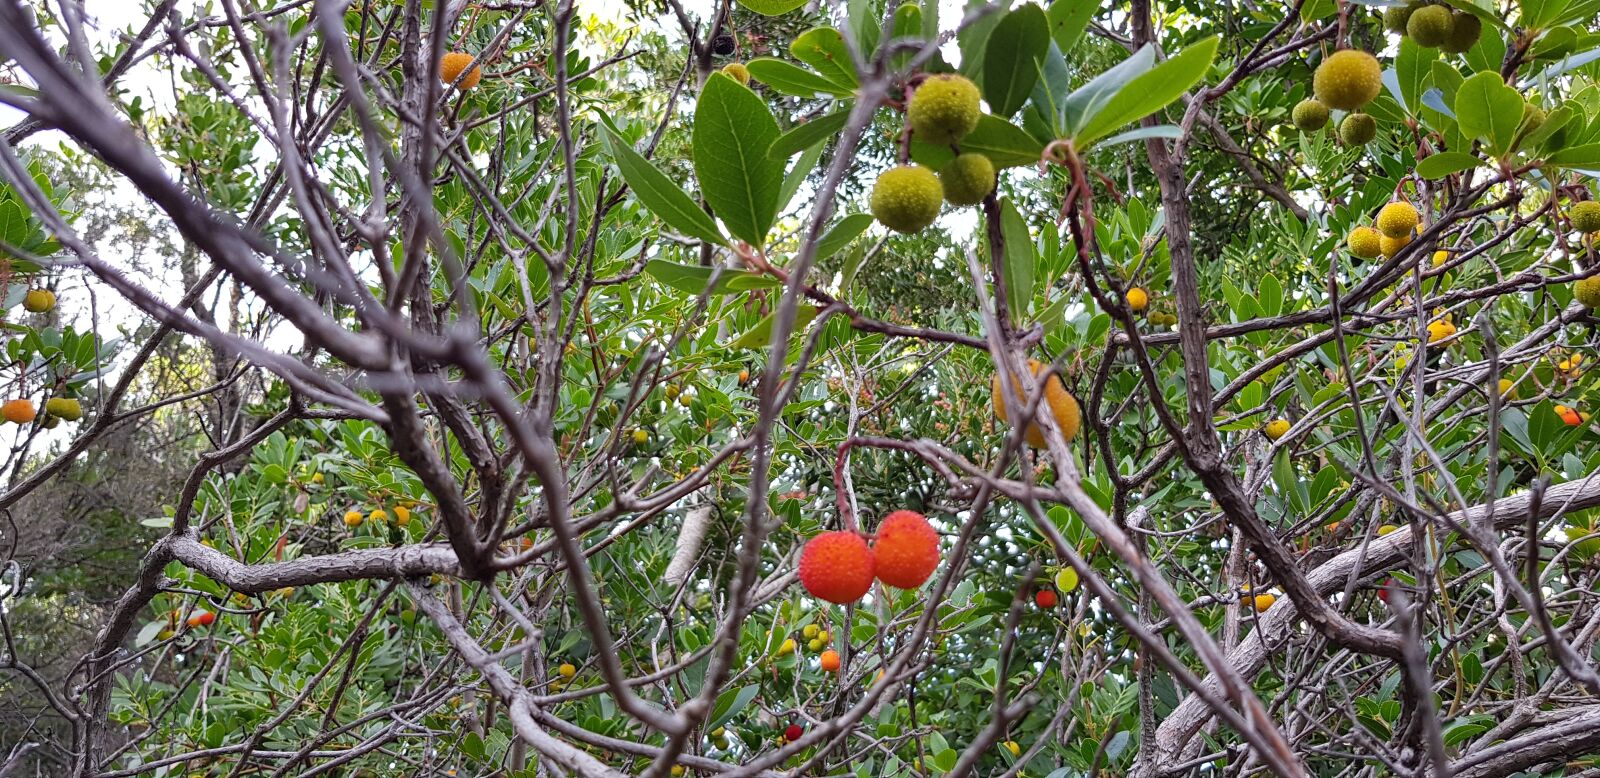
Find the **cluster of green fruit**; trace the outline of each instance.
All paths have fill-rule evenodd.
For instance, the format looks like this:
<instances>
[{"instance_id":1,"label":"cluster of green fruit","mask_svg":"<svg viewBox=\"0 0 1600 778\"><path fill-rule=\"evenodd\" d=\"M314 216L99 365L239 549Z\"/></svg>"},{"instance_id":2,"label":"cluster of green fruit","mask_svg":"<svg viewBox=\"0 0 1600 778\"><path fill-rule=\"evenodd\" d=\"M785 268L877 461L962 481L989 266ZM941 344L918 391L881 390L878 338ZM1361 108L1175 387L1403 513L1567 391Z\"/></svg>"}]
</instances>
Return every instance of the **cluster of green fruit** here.
<instances>
[{"instance_id":1,"label":"cluster of green fruit","mask_svg":"<svg viewBox=\"0 0 1600 778\"><path fill-rule=\"evenodd\" d=\"M870 198L870 209L876 219L890 229L907 234L916 233L930 225L938 217L943 201L959 207L981 203L996 187L996 171L992 161L982 153L960 152L937 174L923 165L905 164L883 172L876 180ZM956 145L977 126L981 114L979 89L971 80L955 74L938 74L926 77L915 89L906 107L906 114L912 137L923 142L944 146Z\"/></svg>"},{"instance_id":2,"label":"cluster of green fruit","mask_svg":"<svg viewBox=\"0 0 1600 778\"><path fill-rule=\"evenodd\" d=\"M1472 14L1457 10L1443 3L1413 0L1405 5L1388 7L1384 14L1385 25L1388 30L1410 39L1421 47L1438 48L1449 53L1463 53L1471 49L1479 40L1482 30L1482 21Z\"/></svg>"},{"instance_id":3,"label":"cluster of green fruit","mask_svg":"<svg viewBox=\"0 0 1600 778\"><path fill-rule=\"evenodd\" d=\"M1324 59L1313 74L1313 97L1299 102L1292 111L1292 120L1297 127L1306 132L1319 130L1328 124L1332 110L1336 109L1348 112L1338 125L1338 138L1347 146L1362 146L1376 138L1377 125L1374 117L1358 110L1378 96L1382 86L1382 70L1376 58L1364 51L1347 49L1335 52Z\"/></svg>"},{"instance_id":4,"label":"cluster of green fruit","mask_svg":"<svg viewBox=\"0 0 1600 778\"><path fill-rule=\"evenodd\" d=\"M1352 254L1359 259L1372 259L1381 255L1390 259L1411 242L1413 233L1420 224L1420 215L1416 208L1409 203L1398 200L1385 205L1379 212L1375 221L1376 227L1360 226L1353 229L1347 237L1347 245Z\"/></svg>"},{"instance_id":5,"label":"cluster of green fruit","mask_svg":"<svg viewBox=\"0 0 1600 778\"><path fill-rule=\"evenodd\" d=\"M1573 204L1568 213L1569 222L1573 230L1586 235L1600 234L1600 202L1586 200ZM1573 286L1574 298L1588 309L1600 308L1600 276L1591 276L1575 282Z\"/></svg>"}]
</instances>

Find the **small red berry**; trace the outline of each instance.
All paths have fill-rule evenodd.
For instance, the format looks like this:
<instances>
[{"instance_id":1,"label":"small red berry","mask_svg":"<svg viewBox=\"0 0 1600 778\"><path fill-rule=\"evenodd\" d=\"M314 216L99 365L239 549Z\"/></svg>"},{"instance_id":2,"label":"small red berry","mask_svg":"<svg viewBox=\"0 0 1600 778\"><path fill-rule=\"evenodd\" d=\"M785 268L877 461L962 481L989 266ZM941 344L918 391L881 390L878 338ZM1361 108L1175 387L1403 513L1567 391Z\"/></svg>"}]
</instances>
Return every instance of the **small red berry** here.
<instances>
[{"instance_id":1,"label":"small red berry","mask_svg":"<svg viewBox=\"0 0 1600 778\"><path fill-rule=\"evenodd\" d=\"M1380 588L1377 595L1381 602L1388 604L1391 592L1398 587L1400 582L1396 579L1391 577L1386 580Z\"/></svg>"},{"instance_id":2,"label":"small red berry","mask_svg":"<svg viewBox=\"0 0 1600 778\"><path fill-rule=\"evenodd\" d=\"M792 723L785 729L784 736L786 740L790 742L797 741L804 733L803 727L797 723Z\"/></svg>"},{"instance_id":3,"label":"small red berry","mask_svg":"<svg viewBox=\"0 0 1600 778\"><path fill-rule=\"evenodd\" d=\"M1036 593L1035 598L1036 603L1040 608L1047 609L1054 608L1058 603L1058 597L1055 591L1048 589L1041 589Z\"/></svg>"},{"instance_id":4,"label":"small red berry","mask_svg":"<svg viewBox=\"0 0 1600 778\"><path fill-rule=\"evenodd\" d=\"M191 615L187 620L188 627L202 627L209 626L214 623L216 617L214 613L202 610Z\"/></svg>"}]
</instances>

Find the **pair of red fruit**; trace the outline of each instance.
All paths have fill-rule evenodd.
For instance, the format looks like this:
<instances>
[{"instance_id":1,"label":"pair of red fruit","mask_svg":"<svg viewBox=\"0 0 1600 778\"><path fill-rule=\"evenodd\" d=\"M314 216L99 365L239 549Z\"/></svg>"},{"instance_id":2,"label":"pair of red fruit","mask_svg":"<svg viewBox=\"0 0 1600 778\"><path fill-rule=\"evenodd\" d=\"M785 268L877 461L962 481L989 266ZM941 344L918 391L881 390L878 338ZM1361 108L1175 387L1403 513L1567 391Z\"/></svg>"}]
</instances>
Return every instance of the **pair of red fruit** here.
<instances>
[{"instance_id":1,"label":"pair of red fruit","mask_svg":"<svg viewBox=\"0 0 1600 778\"><path fill-rule=\"evenodd\" d=\"M806 590L815 597L836 604L847 604L857 601L869 591L875 578L887 585L903 589L916 589L926 582L938 565L940 556L938 535L922 514L907 510L898 510L883 518L871 546L859 532L846 530L823 533L808 541L799 559L799 577Z\"/></svg>"}]
</instances>

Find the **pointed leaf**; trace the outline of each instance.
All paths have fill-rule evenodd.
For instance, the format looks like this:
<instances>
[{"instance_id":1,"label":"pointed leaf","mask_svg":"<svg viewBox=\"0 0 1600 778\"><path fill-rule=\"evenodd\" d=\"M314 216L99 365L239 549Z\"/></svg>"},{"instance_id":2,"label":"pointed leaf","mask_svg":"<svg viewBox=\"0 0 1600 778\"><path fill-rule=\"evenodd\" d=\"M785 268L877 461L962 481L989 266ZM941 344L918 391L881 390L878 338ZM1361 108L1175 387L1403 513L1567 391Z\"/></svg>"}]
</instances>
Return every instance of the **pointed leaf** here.
<instances>
[{"instance_id":1,"label":"pointed leaf","mask_svg":"<svg viewBox=\"0 0 1600 778\"><path fill-rule=\"evenodd\" d=\"M1013 320L1023 321L1032 298L1036 261L1033 243L1025 221L1016 208L1009 200L1001 201L1001 229L1004 241L1004 275L1007 288L1007 298Z\"/></svg>"},{"instance_id":2,"label":"pointed leaf","mask_svg":"<svg viewBox=\"0 0 1600 778\"><path fill-rule=\"evenodd\" d=\"M1428 179L1437 179L1477 167L1483 162L1474 155L1461 152L1447 151L1431 155L1419 162L1416 166L1417 174Z\"/></svg>"},{"instance_id":3,"label":"pointed leaf","mask_svg":"<svg viewBox=\"0 0 1600 778\"><path fill-rule=\"evenodd\" d=\"M673 263L662 260L652 260L645 266L645 272L664 284L691 295L705 294L712 283L712 276L716 276L716 285L708 293L714 295L748 290L781 287L783 283L769 276L735 268L723 268L717 273L718 268Z\"/></svg>"},{"instance_id":4,"label":"pointed leaf","mask_svg":"<svg viewBox=\"0 0 1600 778\"><path fill-rule=\"evenodd\" d=\"M819 260L830 257L846 247L869 227L873 221L873 217L866 213L853 213L847 215L834 224L818 241L815 258Z\"/></svg>"},{"instance_id":5,"label":"pointed leaf","mask_svg":"<svg viewBox=\"0 0 1600 778\"><path fill-rule=\"evenodd\" d=\"M1101 5L1100 0L1056 0L1049 6L1048 13L1052 39L1063 53L1069 53L1081 39L1088 25Z\"/></svg>"},{"instance_id":6,"label":"pointed leaf","mask_svg":"<svg viewBox=\"0 0 1600 778\"><path fill-rule=\"evenodd\" d=\"M1572 168L1591 168L1600 167L1600 144L1590 144L1581 146L1571 147L1548 155L1545 159L1546 163L1553 166Z\"/></svg>"},{"instance_id":7,"label":"pointed leaf","mask_svg":"<svg viewBox=\"0 0 1600 778\"><path fill-rule=\"evenodd\" d=\"M832 27L818 27L801 34L790 44L790 52L797 59L809 65L825 78L847 89L847 93L859 85L855 70L842 35Z\"/></svg>"},{"instance_id":8,"label":"pointed leaf","mask_svg":"<svg viewBox=\"0 0 1600 778\"><path fill-rule=\"evenodd\" d=\"M769 157L776 159L785 159L796 153L834 136L848 123L849 111L839 111L795 126L775 140L768 153Z\"/></svg>"},{"instance_id":9,"label":"pointed leaf","mask_svg":"<svg viewBox=\"0 0 1600 778\"><path fill-rule=\"evenodd\" d=\"M802 184L813 170L823 151L823 147L819 145L810 148L798 158L784 179L780 193L778 207L780 212L787 207Z\"/></svg>"},{"instance_id":10,"label":"pointed leaf","mask_svg":"<svg viewBox=\"0 0 1600 778\"><path fill-rule=\"evenodd\" d=\"M746 64L753 79L782 94L805 98L815 98L821 96L848 96L851 90L810 71L787 61L771 58L758 58Z\"/></svg>"},{"instance_id":11,"label":"pointed leaf","mask_svg":"<svg viewBox=\"0 0 1600 778\"><path fill-rule=\"evenodd\" d=\"M1147 45L1072 92L1063 107L1064 122L1069 131L1074 134L1103 109L1108 102L1124 87L1134 79L1150 70L1155 63L1155 52L1152 46Z\"/></svg>"},{"instance_id":12,"label":"pointed leaf","mask_svg":"<svg viewBox=\"0 0 1600 778\"><path fill-rule=\"evenodd\" d=\"M986 114L980 117L977 127L962 140L960 145L964 152L978 152L988 156L997 169L1037 164L1045 146L1013 124L997 117ZM955 157L948 147L929 144L913 140L912 159L937 171Z\"/></svg>"},{"instance_id":13,"label":"pointed leaf","mask_svg":"<svg viewBox=\"0 0 1600 778\"><path fill-rule=\"evenodd\" d=\"M1132 81L1115 95L1097 115L1093 116L1076 136L1081 148L1086 147L1113 130L1157 112L1178 98L1191 87L1203 79L1210 67L1220 40L1217 36L1211 36L1189 47Z\"/></svg>"},{"instance_id":14,"label":"pointed leaf","mask_svg":"<svg viewBox=\"0 0 1600 778\"><path fill-rule=\"evenodd\" d=\"M777 311L762 318L755 326L740 335L727 345L731 348L753 349L764 348L770 344ZM792 332L801 332L818 314L820 309L811 305L801 305L796 312L796 318Z\"/></svg>"},{"instance_id":15,"label":"pointed leaf","mask_svg":"<svg viewBox=\"0 0 1600 778\"><path fill-rule=\"evenodd\" d=\"M642 204L670 227L680 232L717 244L725 244L726 240L712 218L686 193L622 139L615 136L608 129L601 133L608 153L617 164L620 174Z\"/></svg>"},{"instance_id":16,"label":"pointed leaf","mask_svg":"<svg viewBox=\"0 0 1600 778\"><path fill-rule=\"evenodd\" d=\"M762 99L727 75L715 73L706 82L696 107L692 142L694 165L705 198L733 235L753 245L760 245L775 218L784 177L784 161L771 159L767 152L779 134L777 123Z\"/></svg>"},{"instance_id":17,"label":"pointed leaf","mask_svg":"<svg viewBox=\"0 0 1600 778\"><path fill-rule=\"evenodd\" d=\"M992 111L1000 117L1011 117L1027 100L1039 76L1041 64L1051 42L1049 21L1043 9L1031 3L1019 7L1006 15L990 34L984 53L982 92Z\"/></svg>"}]
</instances>

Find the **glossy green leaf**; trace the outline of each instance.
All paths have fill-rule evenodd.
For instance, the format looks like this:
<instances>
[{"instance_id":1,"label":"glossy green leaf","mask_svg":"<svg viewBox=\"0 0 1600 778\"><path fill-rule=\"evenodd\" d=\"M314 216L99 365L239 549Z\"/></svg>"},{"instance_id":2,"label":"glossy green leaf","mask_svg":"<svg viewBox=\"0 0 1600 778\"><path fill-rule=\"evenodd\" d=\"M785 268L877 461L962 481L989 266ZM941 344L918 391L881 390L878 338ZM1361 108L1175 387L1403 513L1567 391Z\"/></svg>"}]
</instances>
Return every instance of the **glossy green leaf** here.
<instances>
[{"instance_id":1,"label":"glossy green leaf","mask_svg":"<svg viewBox=\"0 0 1600 778\"><path fill-rule=\"evenodd\" d=\"M1523 99L1517 91L1504 83L1498 73L1486 72L1477 74L1466 80L1457 91L1453 105L1458 123L1464 135L1485 140L1494 152L1504 151L1510 146L1522 117Z\"/></svg>"},{"instance_id":2,"label":"glossy green leaf","mask_svg":"<svg viewBox=\"0 0 1600 778\"><path fill-rule=\"evenodd\" d=\"M617 164L620 174L642 204L670 227L680 232L717 244L725 244L726 240L712 218L701 208L699 204L627 143L606 129L601 134L608 153Z\"/></svg>"},{"instance_id":3,"label":"glossy green leaf","mask_svg":"<svg viewBox=\"0 0 1600 778\"><path fill-rule=\"evenodd\" d=\"M1416 166L1417 174L1428 179L1438 179L1476 167L1483 163L1478 157L1462 152L1446 151L1431 155L1419 162Z\"/></svg>"},{"instance_id":4,"label":"glossy green leaf","mask_svg":"<svg viewBox=\"0 0 1600 778\"><path fill-rule=\"evenodd\" d=\"M1214 35L1187 48L1130 82L1105 104L1105 108L1093 116L1075 137L1081 148L1088 146L1111 131L1156 112L1176 100L1191 87L1202 80L1209 69L1220 40Z\"/></svg>"},{"instance_id":5,"label":"glossy green leaf","mask_svg":"<svg viewBox=\"0 0 1600 778\"><path fill-rule=\"evenodd\" d=\"M1101 5L1100 0L1056 0L1049 5L1048 13L1051 37L1063 53L1070 53L1081 39L1088 25Z\"/></svg>"},{"instance_id":6,"label":"glossy green leaf","mask_svg":"<svg viewBox=\"0 0 1600 778\"><path fill-rule=\"evenodd\" d=\"M693 132L693 160L704 197L732 234L753 245L761 245L775 218L784 175L783 161L771 159L767 153L780 131L764 100L729 76L717 72L707 80L696 107Z\"/></svg>"},{"instance_id":7,"label":"glossy green leaf","mask_svg":"<svg viewBox=\"0 0 1600 778\"><path fill-rule=\"evenodd\" d=\"M776 310L761 319L758 324L740 335L729 343L728 347L738 349L753 349L764 348L770 345L777 313ZM796 313L796 318L792 332L801 332L821 311L813 305L801 304Z\"/></svg>"},{"instance_id":8,"label":"glossy green leaf","mask_svg":"<svg viewBox=\"0 0 1600 778\"><path fill-rule=\"evenodd\" d=\"M1006 15L993 30L984 51L982 92L992 111L1000 117L1010 117L1026 102L1039 77L1041 64L1051 42L1049 20L1041 7L1030 3L1019 7Z\"/></svg>"},{"instance_id":9,"label":"glossy green leaf","mask_svg":"<svg viewBox=\"0 0 1600 778\"><path fill-rule=\"evenodd\" d=\"M1571 147L1552 153L1545 157L1545 162L1550 165L1559 167L1593 169L1600 169L1600 144L1587 144L1587 145Z\"/></svg>"},{"instance_id":10,"label":"glossy green leaf","mask_svg":"<svg viewBox=\"0 0 1600 778\"><path fill-rule=\"evenodd\" d=\"M785 159L800 151L820 143L838 134L848 122L849 111L839 111L795 126L778 138L769 149L768 156L777 159Z\"/></svg>"},{"instance_id":11,"label":"glossy green leaf","mask_svg":"<svg viewBox=\"0 0 1600 778\"><path fill-rule=\"evenodd\" d=\"M847 92L859 85L856 73L842 35L832 27L818 27L801 34L790 44L790 52L794 57L810 66L825 78L845 88Z\"/></svg>"},{"instance_id":12,"label":"glossy green leaf","mask_svg":"<svg viewBox=\"0 0 1600 778\"><path fill-rule=\"evenodd\" d=\"M1001 228L1004 244L1004 277L1007 289L1007 299L1013 321L1024 321L1032 298L1036 264L1036 259L1033 242L1023 217L1010 200L1000 202L1001 212Z\"/></svg>"},{"instance_id":13,"label":"glossy green leaf","mask_svg":"<svg viewBox=\"0 0 1600 778\"><path fill-rule=\"evenodd\" d=\"M718 274L717 268L673 263L662 260L652 260L645 266L645 272L662 283L687 294L698 295L705 292L712 283L712 276L716 274L716 283L709 293L715 295L749 290L781 287L782 283L773 277L745 270L732 268L722 268Z\"/></svg>"},{"instance_id":14,"label":"glossy green leaf","mask_svg":"<svg viewBox=\"0 0 1600 778\"><path fill-rule=\"evenodd\" d=\"M787 61L771 58L758 58L746 64L753 79L782 94L805 98L813 98L821 96L848 96L851 90L825 78L810 70L802 68Z\"/></svg>"},{"instance_id":15,"label":"glossy green leaf","mask_svg":"<svg viewBox=\"0 0 1600 778\"><path fill-rule=\"evenodd\" d=\"M963 152L976 152L986 154L998 169L1002 168L1037 164L1045 146L1013 124L997 117L985 114L981 116L977 127L960 142ZM940 146L913 141L912 154L914 161L939 170L955 156L948 147Z\"/></svg>"},{"instance_id":16,"label":"glossy green leaf","mask_svg":"<svg viewBox=\"0 0 1600 778\"><path fill-rule=\"evenodd\" d=\"M847 215L834 224L818 241L815 258L820 260L832 256L847 246L864 232L873 223L873 217L866 213L853 213Z\"/></svg>"}]
</instances>

